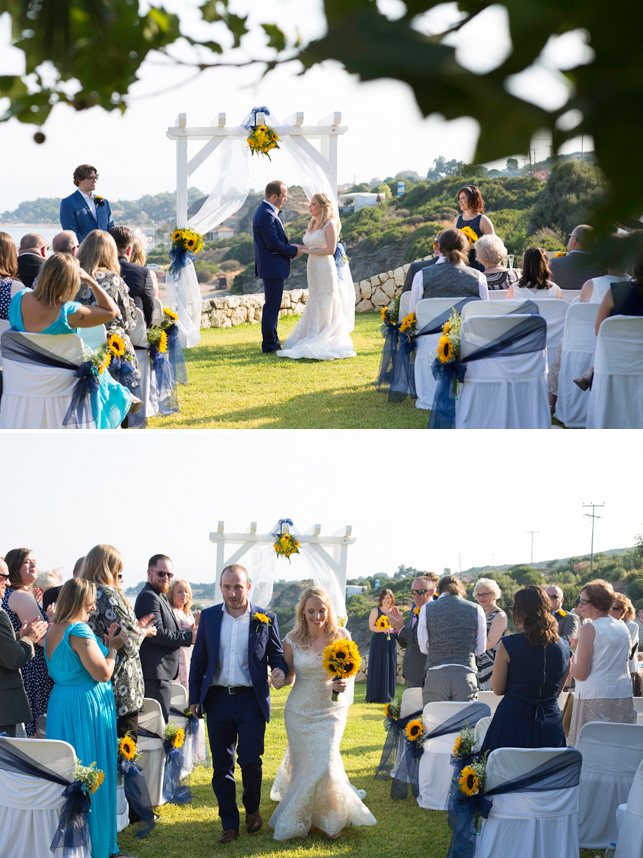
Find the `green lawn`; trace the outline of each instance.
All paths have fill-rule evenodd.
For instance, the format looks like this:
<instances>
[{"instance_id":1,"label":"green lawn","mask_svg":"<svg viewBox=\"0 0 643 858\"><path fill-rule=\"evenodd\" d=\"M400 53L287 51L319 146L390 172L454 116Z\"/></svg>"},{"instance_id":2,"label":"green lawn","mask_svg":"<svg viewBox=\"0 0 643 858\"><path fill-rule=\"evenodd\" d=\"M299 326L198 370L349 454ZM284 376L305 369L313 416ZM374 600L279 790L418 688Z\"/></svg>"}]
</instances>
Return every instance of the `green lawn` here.
<instances>
[{"instance_id":1,"label":"green lawn","mask_svg":"<svg viewBox=\"0 0 643 858\"><path fill-rule=\"evenodd\" d=\"M261 353L261 331L259 325L246 324L231 328L203 330L200 345L185 352L189 383L178 388L180 412L169 417L151 419L149 428L192 429L237 428L290 429L371 428L422 429L427 427L428 412L416 409L413 401L388 405L386 392L379 392L372 383L377 379L383 341L380 329L380 313L357 314L355 330L352 335L357 358L325 362L279 358ZM286 317L279 322L279 333L283 341L293 329L299 317Z\"/></svg>"},{"instance_id":2,"label":"green lawn","mask_svg":"<svg viewBox=\"0 0 643 858\"><path fill-rule=\"evenodd\" d=\"M241 797L240 773L237 769L237 798L242 817L241 836L235 843L224 846L217 843L221 830L216 804L210 783L211 771L199 767L191 776L193 804L184 806L163 805L159 810L161 818L154 831L143 841L137 839L131 827L119 835L119 845L122 850L142 858L200 858L216 852L240 856L255 855L278 858L293 854L301 858L315 858L321 854L330 858L440 858L446 857L451 836L446 813L421 809L411 794L403 801L391 801L390 785L373 777L380 755L385 733L383 726L383 706L364 703L366 684L356 685L355 703L351 708L341 748L346 771L353 785L367 791L365 802L378 821L376 826L346 829L340 839L332 841L319 833L312 833L306 841L275 842L267 823L276 804L269 799L270 787L284 752L286 741L283 712L288 689L272 693L272 719L267 728L261 810L264 826L260 833L248 835L243 827L244 814ZM581 858L595 858L593 851L581 851ZM398 687L398 697L405 688Z\"/></svg>"}]
</instances>

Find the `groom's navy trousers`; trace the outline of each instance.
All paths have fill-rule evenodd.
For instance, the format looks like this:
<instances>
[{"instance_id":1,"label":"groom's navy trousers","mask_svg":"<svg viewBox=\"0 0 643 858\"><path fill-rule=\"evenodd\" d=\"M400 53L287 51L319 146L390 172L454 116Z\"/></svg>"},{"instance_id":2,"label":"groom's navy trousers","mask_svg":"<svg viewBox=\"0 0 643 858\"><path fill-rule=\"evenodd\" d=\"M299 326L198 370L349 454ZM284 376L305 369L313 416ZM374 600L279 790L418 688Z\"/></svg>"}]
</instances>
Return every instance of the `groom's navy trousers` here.
<instances>
[{"instance_id":1,"label":"groom's navy trousers","mask_svg":"<svg viewBox=\"0 0 643 858\"><path fill-rule=\"evenodd\" d=\"M259 811L262 777L262 755L264 751L264 739L266 723L253 688L234 694L229 694L227 689L211 686L203 702L203 709L206 715L213 766L212 786L217 799L223 829L239 829L240 819L237 805L234 773L235 749L238 741L238 762L242 771L243 794L243 804L248 815Z\"/></svg>"},{"instance_id":2,"label":"groom's navy trousers","mask_svg":"<svg viewBox=\"0 0 643 858\"><path fill-rule=\"evenodd\" d=\"M265 304L263 308L261 324L262 332L262 352L272 352L280 349L280 343L278 335L278 323L284 287L284 279L264 279Z\"/></svg>"}]
</instances>

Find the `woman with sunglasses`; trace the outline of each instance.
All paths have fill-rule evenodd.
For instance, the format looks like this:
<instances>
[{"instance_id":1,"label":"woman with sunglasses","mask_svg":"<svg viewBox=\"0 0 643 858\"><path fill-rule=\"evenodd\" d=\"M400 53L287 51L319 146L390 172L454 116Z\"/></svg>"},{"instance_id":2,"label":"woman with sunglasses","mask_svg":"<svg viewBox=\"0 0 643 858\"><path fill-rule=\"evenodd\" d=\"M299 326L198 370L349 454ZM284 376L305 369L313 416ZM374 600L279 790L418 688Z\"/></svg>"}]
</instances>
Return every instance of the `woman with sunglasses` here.
<instances>
[{"instance_id":1,"label":"woman with sunglasses","mask_svg":"<svg viewBox=\"0 0 643 858\"><path fill-rule=\"evenodd\" d=\"M119 551L110 545L100 544L90 550L84 560L82 578L96 586L95 609L86 622L100 641L107 635L112 624L117 623L125 639L124 645L117 652L115 665L111 679L116 707L116 725L118 738L122 739L129 732L137 742L138 736L138 712L143 707L144 693L144 681L139 651L144 638L156 634L152 614L138 621L131 606L124 595L122 585L123 558Z\"/></svg>"},{"instance_id":2,"label":"woman with sunglasses","mask_svg":"<svg viewBox=\"0 0 643 858\"><path fill-rule=\"evenodd\" d=\"M499 642L507 630L507 616L497 605L497 600L501 595L500 587L494 580L486 578L479 578L474 587L474 595L480 606L484 609L486 617L487 643L487 649L480 655L476 656L476 663L478 674L479 691L491 690L491 681L494 662Z\"/></svg>"},{"instance_id":3,"label":"woman with sunglasses","mask_svg":"<svg viewBox=\"0 0 643 858\"><path fill-rule=\"evenodd\" d=\"M627 665L630 648L630 639L627 627L609 614L616 596L611 584L601 579L597 579L583 585L580 594L579 608L584 617L592 621L579 628L578 644L570 675L576 680L574 701L569 734L569 744L575 746L582 726L591 721L599 721L617 723L636 723L636 715L632 700L632 688Z\"/></svg>"}]
</instances>

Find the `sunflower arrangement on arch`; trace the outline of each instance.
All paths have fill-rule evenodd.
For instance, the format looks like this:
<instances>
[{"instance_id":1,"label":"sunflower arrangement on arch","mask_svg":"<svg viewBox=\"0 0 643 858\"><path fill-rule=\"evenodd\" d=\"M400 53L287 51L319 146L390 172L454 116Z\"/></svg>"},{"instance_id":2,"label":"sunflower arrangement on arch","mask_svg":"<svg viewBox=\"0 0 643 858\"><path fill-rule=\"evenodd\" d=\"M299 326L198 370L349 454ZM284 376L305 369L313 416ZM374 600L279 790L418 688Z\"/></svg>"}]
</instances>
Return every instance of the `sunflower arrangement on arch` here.
<instances>
[{"instance_id":1,"label":"sunflower arrangement on arch","mask_svg":"<svg viewBox=\"0 0 643 858\"><path fill-rule=\"evenodd\" d=\"M323 667L327 674L334 679L348 679L354 677L357 673L361 664L361 657L357 646L354 641L346 638L339 638L328 645L323 651ZM332 701L337 701L339 692L333 691L331 697Z\"/></svg>"},{"instance_id":2,"label":"sunflower arrangement on arch","mask_svg":"<svg viewBox=\"0 0 643 858\"><path fill-rule=\"evenodd\" d=\"M280 148L278 144L279 138L273 128L265 125L261 125L252 129L249 134L247 141L251 155L265 155L271 161L269 151Z\"/></svg>"},{"instance_id":3,"label":"sunflower arrangement on arch","mask_svg":"<svg viewBox=\"0 0 643 858\"><path fill-rule=\"evenodd\" d=\"M299 554L299 543L293 535L289 534L282 534L275 542L273 546L277 557L286 557L290 561L291 554Z\"/></svg>"}]
</instances>

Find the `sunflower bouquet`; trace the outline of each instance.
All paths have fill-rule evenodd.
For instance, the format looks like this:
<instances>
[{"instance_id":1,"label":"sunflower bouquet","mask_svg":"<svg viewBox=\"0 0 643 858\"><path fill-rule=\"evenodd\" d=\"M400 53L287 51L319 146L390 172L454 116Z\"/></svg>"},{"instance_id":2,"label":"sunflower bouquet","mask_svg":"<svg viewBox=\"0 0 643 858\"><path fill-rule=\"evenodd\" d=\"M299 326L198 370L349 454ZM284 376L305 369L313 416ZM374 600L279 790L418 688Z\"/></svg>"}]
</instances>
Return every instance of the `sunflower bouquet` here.
<instances>
[{"instance_id":1,"label":"sunflower bouquet","mask_svg":"<svg viewBox=\"0 0 643 858\"><path fill-rule=\"evenodd\" d=\"M279 557L286 557L290 561L290 555L299 553L299 544L295 537L290 534L282 534L276 541L273 546L278 558Z\"/></svg>"},{"instance_id":2,"label":"sunflower bouquet","mask_svg":"<svg viewBox=\"0 0 643 858\"><path fill-rule=\"evenodd\" d=\"M323 667L327 674L335 679L349 679L356 675L362 662L357 645L354 641L344 638L340 638L327 646L323 651ZM339 692L333 691L331 699L337 702Z\"/></svg>"},{"instance_id":3,"label":"sunflower bouquet","mask_svg":"<svg viewBox=\"0 0 643 858\"><path fill-rule=\"evenodd\" d=\"M478 236L472 228L468 226L463 226L461 230L467 238L470 244L474 243L478 240Z\"/></svg>"},{"instance_id":4,"label":"sunflower bouquet","mask_svg":"<svg viewBox=\"0 0 643 858\"><path fill-rule=\"evenodd\" d=\"M396 721L399 719L401 710L401 698L396 698L389 703L385 704L384 711L385 716L388 720L392 721Z\"/></svg>"},{"instance_id":5,"label":"sunflower bouquet","mask_svg":"<svg viewBox=\"0 0 643 858\"><path fill-rule=\"evenodd\" d=\"M466 725L460 732L456 738L453 750L453 755L456 760L460 760L473 755L476 743L475 740L475 733L473 729L467 726Z\"/></svg>"},{"instance_id":6,"label":"sunflower bouquet","mask_svg":"<svg viewBox=\"0 0 643 858\"><path fill-rule=\"evenodd\" d=\"M400 298L396 297L387 307L381 307L381 319L384 324L392 326L397 326L399 319L399 310Z\"/></svg>"},{"instance_id":7,"label":"sunflower bouquet","mask_svg":"<svg viewBox=\"0 0 643 858\"><path fill-rule=\"evenodd\" d=\"M118 333L112 333L108 339L107 343L95 350L89 350L89 360L92 362L94 374L98 375L102 375L106 369L110 366L113 356L121 360L132 361L131 356L127 354L124 340Z\"/></svg>"},{"instance_id":8,"label":"sunflower bouquet","mask_svg":"<svg viewBox=\"0 0 643 858\"><path fill-rule=\"evenodd\" d=\"M118 755L119 761L124 760L128 762L131 762L141 758L142 756L137 750L136 742L128 731L125 736L118 742Z\"/></svg>"},{"instance_id":9,"label":"sunflower bouquet","mask_svg":"<svg viewBox=\"0 0 643 858\"><path fill-rule=\"evenodd\" d=\"M462 769L458 782L458 792L471 799L483 794L485 790L485 786L488 751L482 757L466 766ZM475 822L476 833L480 834L482 815L476 809Z\"/></svg>"},{"instance_id":10,"label":"sunflower bouquet","mask_svg":"<svg viewBox=\"0 0 643 858\"><path fill-rule=\"evenodd\" d=\"M279 138L273 128L265 125L261 125L252 129L247 139L251 155L265 155L271 161L269 151L280 148L278 144Z\"/></svg>"},{"instance_id":11,"label":"sunflower bouquet","mask_svg":"<svg viewBox=\"0 0 643 858\"><path fill-rule=\"evenodd\" d=\"M93 762L88 766L83 766L80 759L78 759L75 766L73 780L81 782L83 790L88 797L95 793L104 781L105 775L103 771L95 768L97 762Z\"/></svg>"},{"instance_id":12,"label":"sunflower bouquet","mask_svg":"<svg viewBox=\"0 0 643 858\"><path fill-rule=\"evenodd\" d=\"M422 718L416 718L409 721L405 729L405 735L408 742L416 752L416 753L421 751L425 738L425 732Z\"/></svg>"},{"instance_id":13,"label":"sunflower bouquet","mask_svg":"<svg viewBox=\"0 0 643 858\"><path fill-rule=\"evenodd\" d=\"M161 321L160 326L164 331L169 328L177 322L179 318L178 313L172 308L165 306L163 308L163 316Z\"/></svg>"},{"instance_id":14,"label":"sunflower bouquet","mask_svg":"<svg viewBox=\"0 0 643 858\"><path fill-rule=\"evenodd\" d=\"M409 342L413 340L417 331L417 322L415 313L410 313L404 317L399 327L400 334Z\"/></svg>"},{"instance_id":15,"label":"sunflower bouquet","mask_svg":"<svg viewBox=\"0 0 643 858\"><path fill-rule=\"evenodd\" d=\"M165 741L170 743L175 748L180 749L184 743L185 737L184 730L178 726L177 722L169 721L165 727L163 733Z\"/></svg>"},{"instance_id":16,"label":"sunflower bouquet","mask_svg":"<svg viewBox=\"0 0 643 858\"><path fill-rule=\"evenodd\" d=\"M386 632L387 640L390 640L390 634L392 627L390 624L386 615L382 614L375 622L376 628L380 631Z\"/></svg>"},{"instance_id":17,"label":"sunflower bouquet","mask_svg":"<svg viewBox=\"0 0 643 858\"><path fill-rule=\"evenodd\" d=\"M166 331L160 326L151 326L147 331L147 340L150 346L158 350L159 354L164 354L167 349L168 339Z\"/></svg>"}]
</instances>

